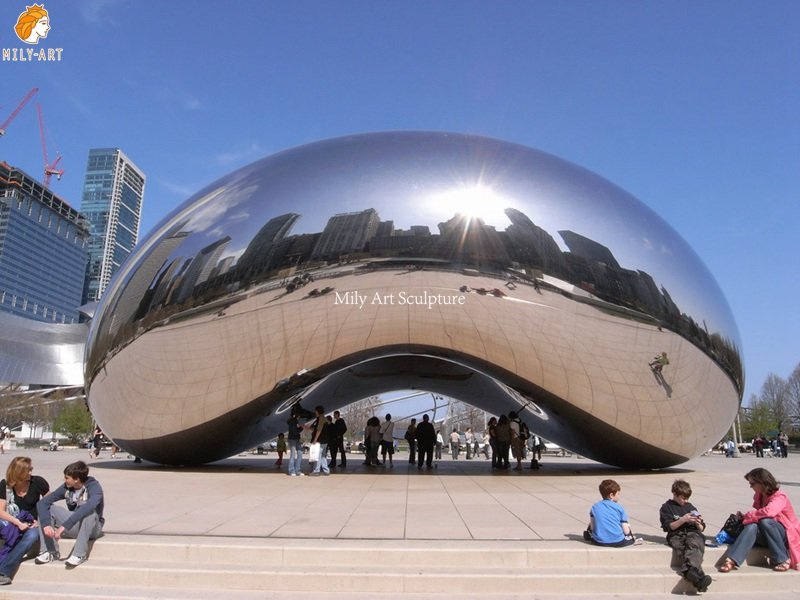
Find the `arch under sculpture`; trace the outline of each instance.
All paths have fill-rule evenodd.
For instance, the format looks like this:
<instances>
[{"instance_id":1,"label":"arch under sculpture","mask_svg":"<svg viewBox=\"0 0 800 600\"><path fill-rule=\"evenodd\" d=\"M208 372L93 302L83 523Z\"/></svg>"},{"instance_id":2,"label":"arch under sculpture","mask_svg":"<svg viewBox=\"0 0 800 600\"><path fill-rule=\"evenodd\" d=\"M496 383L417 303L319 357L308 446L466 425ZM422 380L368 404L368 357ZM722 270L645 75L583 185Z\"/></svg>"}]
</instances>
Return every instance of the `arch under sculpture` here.
<instances>
[{"instance_id":1,"label":"arch under sculpture","mask_svg":"<svg viewBox=\"0 0 800 600\"><path fill-rule=\"evenodd\" d=\"M143 458L167 464L196 464L217 460L254 446L284 430L289 407L300 399L306 409L320 404L330 411L374 394L401 389L421 389L457 398L494 414L517 410L535 433L590 458L624 467L655 468L678 464L706 450L726 432L741 402L743 376L738 331L717 283L686 243L657 215L626 192L593 173L540 151L484 137L428 132L388 132L326 140L281 152L235 171L203 189L161 222L125 263L104 296L93 321L86 350L86 383L90 407L99 424L121 447ZM664 351L670 363L658 374L647 364Z\"/></svg>"}]
</instances>

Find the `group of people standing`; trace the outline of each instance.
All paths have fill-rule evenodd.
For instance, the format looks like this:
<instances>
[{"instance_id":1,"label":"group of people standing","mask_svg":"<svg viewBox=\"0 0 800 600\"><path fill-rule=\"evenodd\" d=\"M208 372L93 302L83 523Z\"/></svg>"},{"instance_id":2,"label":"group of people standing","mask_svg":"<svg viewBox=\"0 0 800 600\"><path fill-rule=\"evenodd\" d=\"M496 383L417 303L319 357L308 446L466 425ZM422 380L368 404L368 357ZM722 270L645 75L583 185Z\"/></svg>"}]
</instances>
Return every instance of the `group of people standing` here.
<instances>
[{"instance_id":1,"label":"group of people standing","mask_svg":"<svg viewBox=\"0 0 800 600\"><path fill-rule=\"evenodd\" d=\"M289 476L303 476L301 469L303 449L301 434L310 430L312 446L319 443L319 458L315 447L311 459L315 464L312 474L329 474L331 468L337 468L337 454L341 457L338 467L345 467L347 462L344 436L348 429L338 410L332 416L325 416L323 407L319 406L312 412L304 409L297 402L291 409L287 422L288 432L286 439L279 435L277 468L282 465L284 450L289 452L288 470ZM530 468L537 468L544 446L544 440L532 434L515 410L505 415L490 418L485 433L480 437L467 428L464 435L467 459L477 456L482 448L486 459L492 458L492 469L505 470L510 469L509 454L516 462L513 470L521 470L531 442L534 457ZM409 448L408 463L423 468L433 469L433 461L440 459L445 442L440 431L436 429L426 413L420 422L412 418L403 436ZM396 447L394 421L388 412L382 420L374 415L368 419L363 434L364 466L393 466ZM451 458L458 459L462 444L462 434L453 429L448 439Z\"/></svg>"},{"instance_id":2,"label":"group of people standing","mask_svg":"<svg viewBox=\"0 0 800 600\"><path fill-rule=\"evenodd\" d=\"M769 450L772 457L788 458L788 447L789 439L787 434L781 431L776 437L769 439L766 435L758 434L752 441L753 450L757 457L765 457L765 449Z\"/></svg>"},{"instance_id":3,"label":"group of people standing","mask_svg":"<svg viewBox=\"0 0 800 600\"><path fill-rule=\"evenodd\" d=\"M289 476L305 476L301 469L302 465L303 444L301 435L304 430L310 431L312 446L317 445L316 452L315 465L311 475L330 475L330 469L337 467L337 455L340 456L338 467L346 467L347 459L344 443L344 435L347 431L347 426L339 411L335 411L332 416L325 416L324 406L317 406L313 412L305 410L300 404L296 403L292 406L287 424L286 448L289 453L288 470ZM282 461L282 456L279 452L278 467ZM329 464L328 459L329 452L331 459Z\"/></svg>"},{"instance_id":4,"label":"group of people standing","mask_svg":"<svg viewBox=\"0 0 800 600\"><path fill-rule=\"evenodd\" d=\"M505 415L491 418L488 423L489 444L492 450L492 469L506 470L510 468L509 453L516 462L514 470L523 470L522 462L526 457L528 445L531 441L534 457L531 462L531 468L538 468L544 446L544 440L531 433L527 425L519 416L517 412L512 411Z\"/></svg>"}]
</instances>

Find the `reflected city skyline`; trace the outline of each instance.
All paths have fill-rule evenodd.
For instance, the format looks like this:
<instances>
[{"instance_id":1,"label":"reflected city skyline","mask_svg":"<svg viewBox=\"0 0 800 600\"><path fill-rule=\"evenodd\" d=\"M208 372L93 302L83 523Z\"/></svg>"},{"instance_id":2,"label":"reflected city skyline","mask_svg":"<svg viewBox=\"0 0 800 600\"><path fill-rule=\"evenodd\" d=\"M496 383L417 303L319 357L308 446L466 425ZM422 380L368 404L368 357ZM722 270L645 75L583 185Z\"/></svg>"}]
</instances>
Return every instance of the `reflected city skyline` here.
<instances>
[{"instance_id":1,"label":"reflected city skyline","mask_svg":"<svg viewBox=\"0 0 800 600\"><path fill-rule=\"evenodd\" d=\"M156 323L172 315L225 298L234 298L241 289L323 269L332 263L354 265L364 269L396 268L402 263L414 264L415 268L453 270L474 269L481 273L515 283L550 287L566 294L568 290L543 280L545 275L572 285L595 298L630 310L629 318L651 319L654 324L675 331L714 357L733 378L740 392L744 384L739 349L733 341L716 335L681 311L666 288L659 288L650 273L621 266L607 246L569 230L556 232L568 249L562 252L555 238L532 221L524 212L510 207L503 210L511 225L501 232L478 217L457 213L438 226L439 233L432 233L427 225L412 225L407 229L394 229L394 220L382 220L375 208L333 215L322 232L292 235L292 229L304 216L291 212L269 219L259 230L240 256L225 254L232 239L228 234L200 249L194 257L181 254L183 242L194 232L181 229L162 240L146 264L156 269L140 269L137 274L146 288L131 320L136 323L148 316Z\"/></svg>"}]
</instances>

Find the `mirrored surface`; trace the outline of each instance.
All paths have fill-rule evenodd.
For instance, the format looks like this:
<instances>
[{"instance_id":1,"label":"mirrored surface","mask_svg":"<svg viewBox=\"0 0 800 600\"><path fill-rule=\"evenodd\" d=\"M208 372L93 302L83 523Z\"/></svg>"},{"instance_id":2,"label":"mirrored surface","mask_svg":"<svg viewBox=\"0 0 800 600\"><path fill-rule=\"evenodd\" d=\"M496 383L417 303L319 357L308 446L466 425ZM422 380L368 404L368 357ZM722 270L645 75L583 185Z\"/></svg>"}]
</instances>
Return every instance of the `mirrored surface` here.
<instances>
[{"instance_id":1,"label":"mirrored surface","mask_svg":"<svg viewBox=\"0 0 800 600\"><path fill-rule=\"evenodd\" d=\"M629 194L593 173L537 150L482 137L426 132L395 132L360 135L323 141L282 152L242 168L200 191L160 224L125 263L98 307L87 347L86 376L91 410L105 431L125 449L153 461L177 464L205 463L253 446L285 430L285 408L300 399L306 408L321 404L328 412L374 394L401 389L422 389L454 397L494 413L521 410L532 430L572 450L610 464L650 468L677 464L706 450L726 432L740 403L743 377L736 325L717 283L687 244L657 215ZM648 365L666 351L669 363L660 370Z\"/></svg>"}]
</instances>

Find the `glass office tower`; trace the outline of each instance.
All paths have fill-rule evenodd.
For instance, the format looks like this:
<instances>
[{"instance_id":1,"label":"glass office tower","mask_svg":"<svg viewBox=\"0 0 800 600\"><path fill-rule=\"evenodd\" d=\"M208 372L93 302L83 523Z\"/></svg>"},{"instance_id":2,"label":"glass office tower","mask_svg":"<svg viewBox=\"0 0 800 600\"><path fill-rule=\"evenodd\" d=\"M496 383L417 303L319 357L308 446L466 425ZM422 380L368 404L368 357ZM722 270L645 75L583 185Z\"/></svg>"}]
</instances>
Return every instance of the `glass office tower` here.
<instances>
[{"instance_id":1,"label":"glass office tower","mask_svg":"<svg viewBox=\"0 0 800 600\"><path fill-rule=\"evenodd\" d=\"M79 318L77 308L81 305L87 261L89 226L83 216L33 178L13 166L0 161L0 310L36 320L63 323L77 323Z\"/></svg>"},{"instance_id":2,"label":"glass office tower","mask_svg":"<svg viewBox=\"0 0 800 600\"><path fill-rule=\"evenodd\" d=\"M146 176L119 148L90 149L84 184L81 211L91 223L91 235L89 243L89 261L83 298L86 302L99 300L114 274L137 243Z\"/></svg>"}]
</instances>

